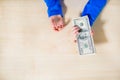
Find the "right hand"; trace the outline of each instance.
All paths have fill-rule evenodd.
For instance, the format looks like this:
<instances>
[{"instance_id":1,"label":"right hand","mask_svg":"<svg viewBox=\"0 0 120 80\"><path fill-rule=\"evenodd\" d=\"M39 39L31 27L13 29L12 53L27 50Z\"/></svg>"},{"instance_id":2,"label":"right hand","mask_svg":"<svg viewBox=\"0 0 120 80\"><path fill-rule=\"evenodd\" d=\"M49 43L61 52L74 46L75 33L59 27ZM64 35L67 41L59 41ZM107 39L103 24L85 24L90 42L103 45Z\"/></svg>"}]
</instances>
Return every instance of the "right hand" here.
<instances>
[{"instance_id":1,"label":"right hand","mask_svg":"<svg viewBox=\"0 0 120 80\"><path fill-rule=\"evenodd\" d=\"M72 27L73 39L76 44L77 41L77 35L81 32L81 28L76 25ZM93 37L94 33L93 29L91 29L91 30L91 34Z\"/></svg>"}]
</instances>

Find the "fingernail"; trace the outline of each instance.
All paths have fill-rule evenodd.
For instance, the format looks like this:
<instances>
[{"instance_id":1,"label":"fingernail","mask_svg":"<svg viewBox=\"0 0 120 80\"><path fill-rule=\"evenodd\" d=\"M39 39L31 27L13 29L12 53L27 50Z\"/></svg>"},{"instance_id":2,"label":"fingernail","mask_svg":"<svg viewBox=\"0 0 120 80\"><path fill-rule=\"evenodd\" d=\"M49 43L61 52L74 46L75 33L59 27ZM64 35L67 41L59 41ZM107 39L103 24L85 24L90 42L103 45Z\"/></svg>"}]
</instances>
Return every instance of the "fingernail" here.
<instances>
[{"instance_id":1,"label":"fingernail","mask_svg":"<svg viewBox=\"0 0 120 80\"><path fill-rule=\"evenodd\" d=\"M78 25L74 25L74 27L78 27Z\"/></svg>"},{"instance_id":2,"label":"fingernail","mask_svg":"<svg viewBox=\"0 0 120 80\"><path fill-rule=\"evenodd\" d=\"M74 43L78 42L76 41L78 40L74 40Z\"/></svg>"},{"instance_id":3,"label":"fingernail","mask_svg":"<svg viewBox=\"0 0 120 80\"><path fill-rule=\"evenodd\" d=\"M82 29L79 29L78 32L82 32Z\"/></svg>"},{"instance_id":4,"label":"fingernail","mask_svg":"<svg viewBox=\"0 0 120 80\"><path fill-rule=\"evenodd\" d=\"M54 28L55 31L60 31L58 29Z\"/></svg>"}]
</instances>

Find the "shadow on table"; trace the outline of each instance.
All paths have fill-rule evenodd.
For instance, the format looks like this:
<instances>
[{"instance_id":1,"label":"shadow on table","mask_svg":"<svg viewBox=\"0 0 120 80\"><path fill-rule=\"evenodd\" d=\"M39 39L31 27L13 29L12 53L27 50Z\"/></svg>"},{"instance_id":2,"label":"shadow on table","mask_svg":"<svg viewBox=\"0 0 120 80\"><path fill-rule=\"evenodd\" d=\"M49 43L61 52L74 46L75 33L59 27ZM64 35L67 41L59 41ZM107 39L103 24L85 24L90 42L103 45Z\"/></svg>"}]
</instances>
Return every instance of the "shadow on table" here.
<instances>
[{"instance_id":1,"label":"shadow on table","mask_svg":"<svg viewBox=\"0 0 120 80\"><path fill-rule=\"evenodd\" d=\"M95 33L94 36L94 40L95 44L97 44L100 43L98 44L102 43L106 43L108 41L105 34L104 29L105 25L104 27L105 21L101 20L101 15L100 15L95 22L94 26L93 24L93 29Z\"/></svg>"}]
</instances>

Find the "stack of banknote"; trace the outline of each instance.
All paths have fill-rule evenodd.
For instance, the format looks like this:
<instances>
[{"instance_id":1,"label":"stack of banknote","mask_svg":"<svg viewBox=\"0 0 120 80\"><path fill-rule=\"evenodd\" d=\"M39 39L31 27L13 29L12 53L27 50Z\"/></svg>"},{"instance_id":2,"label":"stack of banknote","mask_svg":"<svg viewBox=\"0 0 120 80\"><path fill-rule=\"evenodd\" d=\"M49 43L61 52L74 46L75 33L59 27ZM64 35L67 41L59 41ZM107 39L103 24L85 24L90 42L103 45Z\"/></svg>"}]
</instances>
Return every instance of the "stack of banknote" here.
<instances>
[{"instance_id":1,"label":"stack of banknote","mask_svg":"<svg viewBox=\"0 0 120 80\"><path fill-rule=\"evenodd\" d=\"M77 36L77 41L80 55L90 54L94 54L95 52L95 48L94 44L93 37L91 34L91 29L88 16L82 16L84 17L80 17L73 19L73 24L74 26L78 26L80 29L80 31L78 35Z\"/></svg>"}]
</instances>

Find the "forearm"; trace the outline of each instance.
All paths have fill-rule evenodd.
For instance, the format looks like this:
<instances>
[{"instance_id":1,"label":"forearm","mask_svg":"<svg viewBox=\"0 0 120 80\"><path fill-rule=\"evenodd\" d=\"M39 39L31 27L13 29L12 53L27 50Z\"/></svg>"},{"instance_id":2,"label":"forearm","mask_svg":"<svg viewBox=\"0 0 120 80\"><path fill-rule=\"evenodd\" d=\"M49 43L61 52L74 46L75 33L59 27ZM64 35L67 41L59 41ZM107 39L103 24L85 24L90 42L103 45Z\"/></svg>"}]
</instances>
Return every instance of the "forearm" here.
<instances>
[{"instance_id":1,"label":"forearm","mask_svg":"<svg viewBox=\"0 0 120 80\"><path fill-rule=\"evenodd\" d=\"M48 14L49 18L50 17L54 15L59 15L63 16L62 9L60 2L60 0L44 0L48 8L48 12L47 10Z\"/></svg>"},{"instance_id":2,"label":"forearm","mask_svg":"<svg viewBox=\"0 0 120 80\"><path fill-rule=\"evenodd\" d=\"M84 9L81 16L82 16L88 15L90 22L91 27L95 21L104 7L106 5L107 1L108 0L89 0Z\"/></svg>"}]
</instances>

